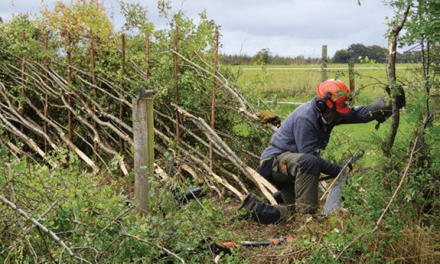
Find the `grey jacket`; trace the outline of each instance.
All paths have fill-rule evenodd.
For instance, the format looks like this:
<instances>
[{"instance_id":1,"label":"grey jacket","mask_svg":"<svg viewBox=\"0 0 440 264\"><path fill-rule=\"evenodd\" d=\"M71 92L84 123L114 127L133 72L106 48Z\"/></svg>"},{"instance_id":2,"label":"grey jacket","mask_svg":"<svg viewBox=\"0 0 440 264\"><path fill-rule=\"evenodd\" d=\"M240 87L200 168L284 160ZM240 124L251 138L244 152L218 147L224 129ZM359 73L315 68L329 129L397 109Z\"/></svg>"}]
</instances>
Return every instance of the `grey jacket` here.
<instances>
[{"instance_id":1,"label":"grey jacket","mask_svg":"<svg viewBox=\"0 0 440 264\"><path fill-rule=\"evenodd\" d=\"M371 105L356 107L350 111L348 119L344 119L339 116L333 119L329 125L324 125L322 121L318 120L320 115L316 106L316 98L313 98L312 100L294 110L283 122L276 133L272 136L271 145L264 150L261 157L261 161L263 161L287 151L294 153L298 153L311 154L318 158L320 165L320 172L336 177L342 169L341 165L327 161L320 156L319 150L324 150L328 144L331 132L334 126L343 124L366 123L375 120L370 113ZM262 175L267 178L271 175Z\"/></svg>"}]
</instances>

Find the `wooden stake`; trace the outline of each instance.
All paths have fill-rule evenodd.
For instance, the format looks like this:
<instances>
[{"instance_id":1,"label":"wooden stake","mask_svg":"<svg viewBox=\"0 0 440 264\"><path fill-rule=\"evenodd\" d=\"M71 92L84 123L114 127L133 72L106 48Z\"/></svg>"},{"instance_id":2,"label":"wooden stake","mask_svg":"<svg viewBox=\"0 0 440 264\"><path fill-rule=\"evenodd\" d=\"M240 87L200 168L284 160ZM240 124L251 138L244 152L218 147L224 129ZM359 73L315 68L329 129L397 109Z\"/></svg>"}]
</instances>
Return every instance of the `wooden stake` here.
<instances>
[{"instance_id":1,"label":"wooden stake","mask_svg":"<svg viewBox=\"0 0 440 264\"><path fill-rule=\"evenodd\" d=\"M327 54L327 45L323 45L322 48L322 82L326 81L327 79L327 65L328 61Z\"/></svg>"},{"instance_id":2,"label":"wooden stake","mask_svg":"<svg viewBox=\"0 0 440 264\"><path fill-rule=\"evenodd\" d=\"M138 106L137 98L132 99L133 109L133 124L134 146L134 167L137 172L135 178L135 185L136 205L141 213L146 213L148 210L148 195L150 188L150 186L148 178L154 176L154 133L153 110L153 99L149 98L141 99Z\"/></svg>"},{"instance_id":3,"label":"wooden stake","mask_svg":"<svg viewBox=\"0 0 440 264\"><path fill-rule=\"evenodd\" d=\"M354 61L349 61L349 79L350 93L352 97L352 102L353 106L355 103L355 99L354 95L355 89L355 79L354 70L355 64L354 66Z\"/></svg>"},{"instance_id":4,"label":"wooden stake","mask_svg":"<svg viewBox=\"0 0 440 264\"><path fill-rule=\"evenodd\" d=\"M216 87L215 78L217 71L218 50L218 45L219 33L220 32L216 31L216 45L215 49L214 68L213 87L212 107L211 118L211 128L214 129L215 121L215 109L216 91ZM209 146L210 152L210 167L212 171L213 169L213 147L211 141Z\"/></svg>"}]
</instances>

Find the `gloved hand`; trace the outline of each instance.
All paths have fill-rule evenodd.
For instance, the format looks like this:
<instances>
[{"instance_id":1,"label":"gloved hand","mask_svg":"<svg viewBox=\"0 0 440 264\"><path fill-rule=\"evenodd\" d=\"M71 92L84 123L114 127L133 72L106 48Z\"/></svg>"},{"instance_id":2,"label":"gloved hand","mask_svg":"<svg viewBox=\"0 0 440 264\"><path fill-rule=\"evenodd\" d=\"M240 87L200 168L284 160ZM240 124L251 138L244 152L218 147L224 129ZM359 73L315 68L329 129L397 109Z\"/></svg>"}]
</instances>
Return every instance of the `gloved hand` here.
<instances>
[{"instance_id":1,"label":"gloved hand","mask_svg":"<svg viewBox=\"0 0 440 264\"><path fill-rule=\"evenodd\" d=\"M388 96L383 96L375 102L374 101L371 105L371 114L372 112L374 118L378 121L378 126L377 124L376 129L378 129L380 123L382 123L386 121L392 114L392 106L390 101L387 105L387 100L390 95L390 88L387 84L386 89ZM406 103L404 90L403 90L402 86L399 86L398 90L399 94L396 98L398 108L401 109Z\"/></svg>"},{"instance_id":2,"label":"gloved hand","mask_svg":"<svg viewBox=\"0 0 440 264\"><path fill-rule=\"evenodd\" d=\"M265 124L270 123L275 126L278 127L280 126L281 122L281 121L280 117L269 111L265 110L262 110L257 116L260 120L261 123Z\"/></svg>"}]
</instances>

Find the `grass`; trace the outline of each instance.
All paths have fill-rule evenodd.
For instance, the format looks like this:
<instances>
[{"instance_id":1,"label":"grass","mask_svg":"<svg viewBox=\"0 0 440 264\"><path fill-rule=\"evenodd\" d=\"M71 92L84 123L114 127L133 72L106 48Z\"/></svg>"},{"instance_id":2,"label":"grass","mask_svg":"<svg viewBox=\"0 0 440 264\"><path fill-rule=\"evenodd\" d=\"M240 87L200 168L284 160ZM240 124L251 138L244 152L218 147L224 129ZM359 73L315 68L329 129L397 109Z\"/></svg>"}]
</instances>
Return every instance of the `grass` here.
<instances>
[{"instance_id":1,"label":"grass","mask_svg":"<svg viewBox=\"0 0 440 264\"><path fill-rule=\"evenodd\" d=\"M261 68L261 66L242 66L243 70L238 82L243 85L250 85L255 89L259 89L266 94L277 94L290 97L296 97L307 91L315 91L317 86L322 82L321 64L313 64L311 65L297 65L285 66L271 65L267 66L266 70L248 70ZM362 89L361 95L374 96L382 95L384 91L383 88L387 82L386 64L359 64L355 66L355 86L357 90ZM329 64L327 72L328 78L338 78L348 85L349 81L348 66L344 64ZM395 67L404 69L397 69L397 78L400 80L412 79L415 68L420 65L414 64L399 64ZM233 72L237 72L240 67L236 66L231 68ZM292 69L306 69L309 68L317 68L319 69L301 70L289 70ZM271 68L279 68L276 70L271 70ZM344 68L342 69L332 69L330 68ZM356 71L356 67L361 68Z\"/></svg>"}]
</instances>

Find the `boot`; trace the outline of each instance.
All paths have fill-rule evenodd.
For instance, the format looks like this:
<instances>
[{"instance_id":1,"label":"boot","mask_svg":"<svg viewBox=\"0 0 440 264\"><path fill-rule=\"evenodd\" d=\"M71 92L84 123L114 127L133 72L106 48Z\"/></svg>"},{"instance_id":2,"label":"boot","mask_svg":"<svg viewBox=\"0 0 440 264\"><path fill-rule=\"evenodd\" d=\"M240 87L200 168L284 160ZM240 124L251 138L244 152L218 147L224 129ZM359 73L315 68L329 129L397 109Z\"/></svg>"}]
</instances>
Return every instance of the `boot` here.
<instances>
[{"instance_id":1,"label":"boot","mask_svg":"<svg viewBox=\"0 0 440 264\"><path fill-rule=\"evenodd\" d=\"M255 210L255 209L257 205L258 204L263 202L254 194L252 193L248 193L250 194L245 198L243 202L236 211L233 216L229 222L232 224L236 222L237 220L241 220L249 218Z\"/></svg>"}]
</instances>

